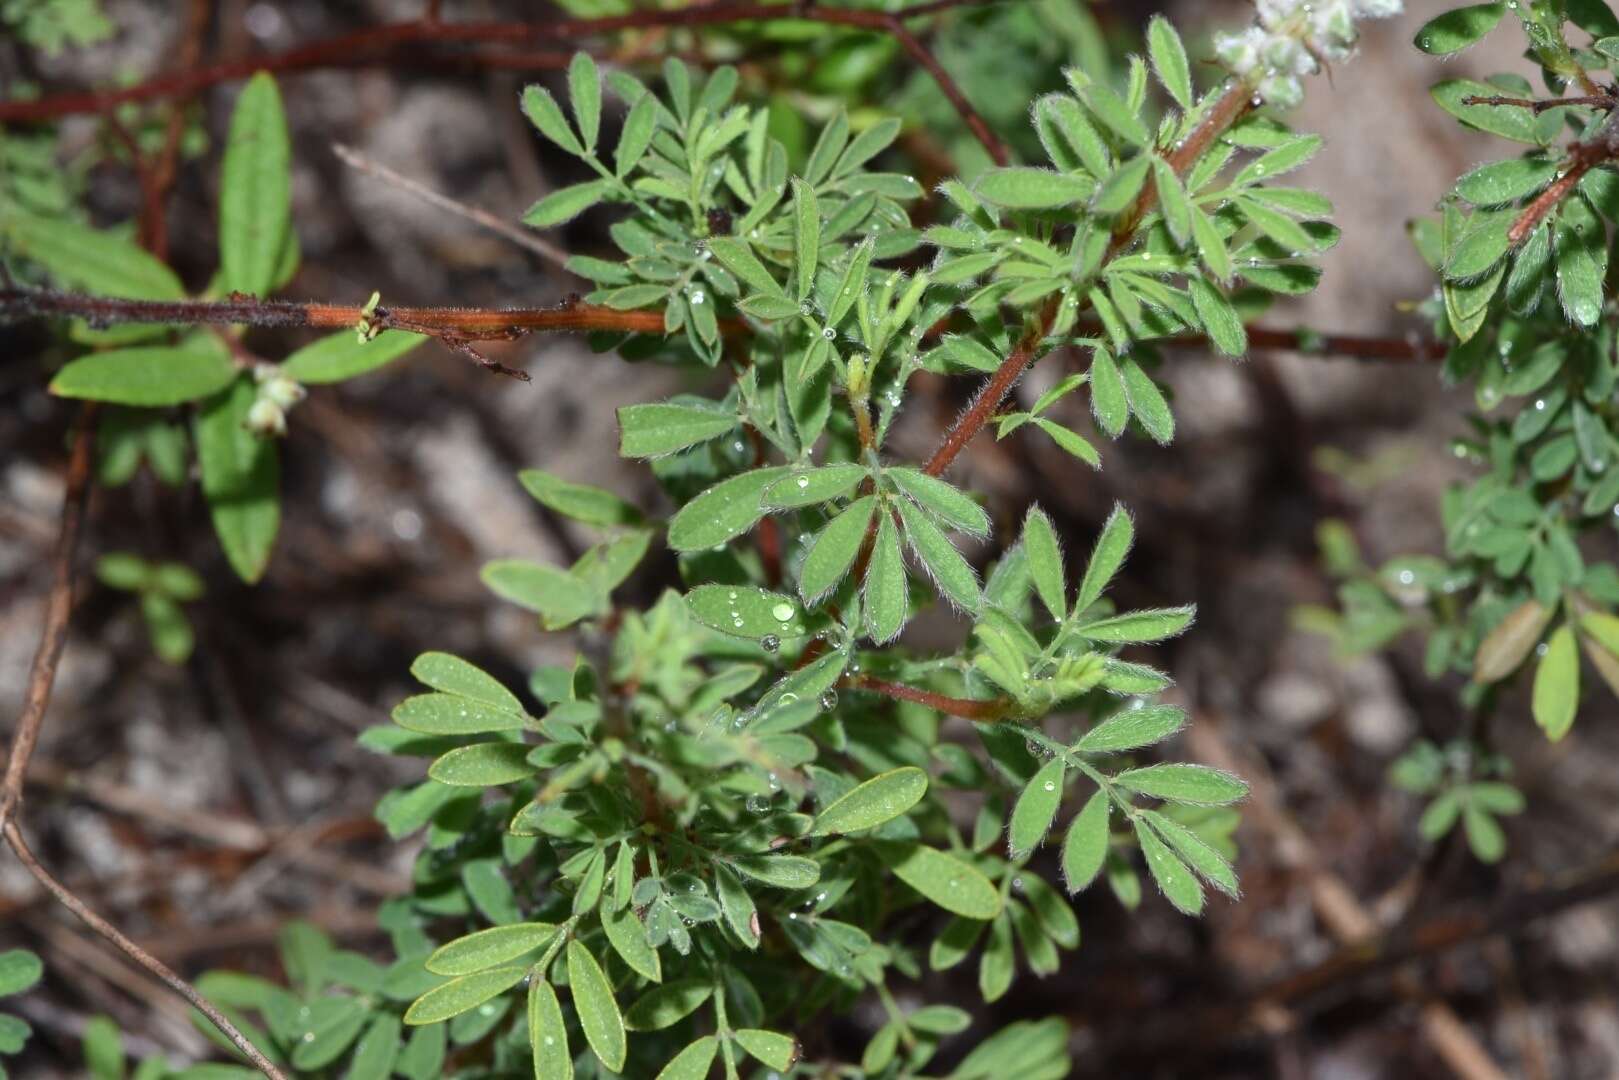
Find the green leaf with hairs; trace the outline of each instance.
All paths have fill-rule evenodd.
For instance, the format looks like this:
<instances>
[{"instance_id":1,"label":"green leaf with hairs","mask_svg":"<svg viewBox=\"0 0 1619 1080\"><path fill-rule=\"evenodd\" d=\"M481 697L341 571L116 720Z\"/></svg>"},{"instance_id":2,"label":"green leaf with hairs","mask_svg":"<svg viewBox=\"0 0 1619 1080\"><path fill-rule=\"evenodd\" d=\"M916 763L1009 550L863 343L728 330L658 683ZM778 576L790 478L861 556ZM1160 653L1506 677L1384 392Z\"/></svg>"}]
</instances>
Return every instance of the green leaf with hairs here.
<instances>
[{"instance_id":1,"label":"green leaf with hairs","mask_svg":"<svg viewBox=\"0 0 1619 1080\"><path fill-rule=\"evenodd\" d=\"M291 226L291 161L290 138L279 91L271 74L261 70L245 84L232 113L221 169L219 204L219 240L222 290L263 297L272 290Z\"/></svg>"},{"instance_id":2,"label":"green leaf with hairs","mask_svg":"<svg viewBox=\"0 0 1619 1080\"><path fill-rule=\"evenodd\" d=\"M904 814L921 800L928 787L928 776L922 769L908 766L888 771L866 780L829 804L816 816L809 835L818 836L856 832L875 827Z\"/></svg>"}]
</instances>

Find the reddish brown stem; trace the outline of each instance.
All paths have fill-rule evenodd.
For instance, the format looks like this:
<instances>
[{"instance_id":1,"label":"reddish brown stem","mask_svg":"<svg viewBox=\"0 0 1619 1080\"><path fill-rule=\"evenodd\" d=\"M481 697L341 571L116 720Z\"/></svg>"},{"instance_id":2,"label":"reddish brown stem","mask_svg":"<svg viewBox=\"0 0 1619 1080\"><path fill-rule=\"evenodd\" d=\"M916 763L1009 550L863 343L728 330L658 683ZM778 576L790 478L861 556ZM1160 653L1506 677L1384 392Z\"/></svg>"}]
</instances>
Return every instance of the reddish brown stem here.
<instances>
[{"instance_id":1,"label":"reddish brown stem","mask_svg":"<svg viewBox=\"0 0 1619 1080\"><path fill-rule=\"evenodd\" d=\"M52 560L52 582L40 640L31 666L22 707L0 789L0 832L13 817L22 799L28 765L36 747L48 707L59 662L65 646L72 607L75 560L92 473L96 404L88 403L81 407L76 418L59 528Z\"/></svg>"},{"instance_id":2,"label":"reddish brown stem","mask_svg":"<svg viewBox=\"0 0 1619 1080\"><path fill-rule=\"evenodd\" d=\"M229 60L201 68L161 76L121 89L57 95L30 101L0 102L0 122L48 120L74 114L103 112L121 104L188 96L214 85L243 79L257 72L288 73L326 68L365 66L385 63L404 47L502 43L571 42L625 31L798 19L892 35L908 53L928 70L969 128L999 164L1009 160L1005 148L932 55L904 25L903 20L960 7L983 5L997 0L934 0L899 12L817 7L812 3L718 3L592 19L567 19L542 22L500 21L445 23L431 9L422 20L372 27L281 52Z\"/></svg>"},{"instance_id":3,"label":"reddish brown stem","mask_svg":"<svg viewBox=\"0 0 1619 1080\"><path fill-rule=\"evenodd\" d=\"M1012 711L1012 703L1006 699L966 699L952 697L924 689L878 679L868 676L859 676L845 682L847 686L879 693L894 699L914 702L947 714L973 720L992 721L1004 718Z\"/></svg>"},{"instance_id":4,"label":"reddish brown stem","mask_svg":"<svg viewBox=\"0 0 1619 1080\"><path fill-rule=\"evenodd\" d=\"M1055 296L1047 301L1014 348L975 396L968 407L947 432L923 470L933 476L941 476L999 408L1004 399L1029 366L1038 358L1038 350L1057 318L1060 300ZM1241 80L1232 81L1191 134L1166 157L1178 176L1191 167L1224 131L1252 107L1249 88ZM1142 218L1156 205L1156 189L1150 186L1143 190L1133 207L1120 220L1109 249L1109 258L1127 246Z\"/></svg>"},{"instance_id":5,"label":"reddish brown stem","mask_svg":"<svg viewBox=\"0 0 1619 1080\"><path fill-rule=\"evenodd\" d=\"M1609 94L1546 99L1532 99L1498 96L1468 96L1461 99L1463 105L1499 106L1525 108L1539 114L1554 108L1569 106L1578 106L1611 109L1619 103L1619 99Z\"/></svg>"}]
</instances>

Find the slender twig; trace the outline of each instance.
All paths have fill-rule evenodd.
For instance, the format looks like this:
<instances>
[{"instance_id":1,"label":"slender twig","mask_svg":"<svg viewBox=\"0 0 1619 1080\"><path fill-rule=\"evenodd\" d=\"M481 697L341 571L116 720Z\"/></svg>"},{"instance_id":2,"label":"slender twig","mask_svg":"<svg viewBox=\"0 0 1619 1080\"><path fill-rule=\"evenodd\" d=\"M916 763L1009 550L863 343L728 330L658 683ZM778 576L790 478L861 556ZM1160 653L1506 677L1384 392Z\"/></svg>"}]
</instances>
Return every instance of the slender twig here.
<instances>
[{"instance_id":1,"label":"slender twig","mask_svg":"<svg viewBox=\"0 0 1619 1080\"><path fill-rule=\"evenodd\" d=\"M243 79L261 70L279 74L338 67L376 66L392 60L403 47L502 43L573 42L629 30L704 26L797 19L890 35L916 60L923 65L994 160L1005 164L1008 152L947 73L902 21L961 7L981 6L1001 0L932 0L909 9L893 12L816 6L810 2L776 3L733 2L698 5L669 10L649 10L595 19L567 19L542 22L500 21L458 23L441 21L433 9L421 20L371 27L280 52L234 59L195 69L157 77L119 89L57 95L29 101L0 102L0 122L48 120L75 114L104 112L120 104L186 96L218 84Z\"/></svg>"},{"instance_id":2,"label":"slender twig","mask_svg":"<svg viewBox=\"0 0 1619 1080\"><path fill-rule=\"evenodd\" d=\"M1470 105L1526 108L1537 114L1559 107L1578 106L1612 109L1619 104L1619 97L1605 93L1600 95L1545 99L1530 99L1500 96L1468 96L1461 99L1461 104Z\"/></svg>"},{"instance_id":3,"label":"slender twig","mask_svg":"<svg viewBox=\"0 0 1619 1080\"><path fill-rule=\"evenodd\" d=\"M214 1006L184 979L125 935L90 908L75 894L51 875L29 849L18 825L13 821L4 825L3 838L27 870L55 899L98 934L111 943L142 968L156 977L198 1010L257 1068L272 1080L285 1080L283 1073Z\"/></svg>"},{"instance_id":4,"label":"slender twig","mask_svg":"<svg viewBox=\"0 0 1619 1080\"><path fill-rule=\"evenodd\" d=\"M341 161L360 172L377 178L435 207L476 223L559 267L566 267L568 253L531 232L522 229L486 210L457 201L366 156L353 148L340 143L332 143L332 150Z\"/></svg>"},{"instance_id":5,"label":"slender twig","mask_svg":"<svg viewBox=\"0 0 1619 1080\"><path fill-rule=\"evenodd\" d=\"M65 646L73 596L75 559L92 473L96 404L88 403L80 408L76 421L59 528L52 560L52 582L40 641L31 666L24 699L0 789L0 831L12 820L22 800L28 764L36 747L47 710L59 663Z\"/></svg>"},{"instance_id":6,"label":"slender twig","mask_svg":"<svg viewBox=\"0 0 1619 1080\"><path fill-rule=\"evenodd\" d=\"M923 470L931 476L941 476L999 408L1004 399L1029 366L1039 358L1039 348L1053 327L1060 307L1056 295L1047 301L1008 355L947 432ZM1184 173L1232 124L1252 108L1251 91L1243 81L1233 80L1192 133L1165 158L1178 175ZM1142 218L1156 205L1156 189L1150 186L1143 191L1132 208L1121 218L1109 249L1109 257L1125 248Z\"/></svg>"},{"instance_id":7,"label":"slender twig","mask_svg":"<svg viewBox=\"0 0 1619 1080\"><path fill-rule=\"evenodd\" d=\"M1012 711L1013 703L1006 699L966 699L952 697L925 689L879 679L869 676L859 676L845 681L846 686L878 693L891 698L920 704L949 715L976 720L997 720L1006 717Z\"/></svg>"}]
</instances>

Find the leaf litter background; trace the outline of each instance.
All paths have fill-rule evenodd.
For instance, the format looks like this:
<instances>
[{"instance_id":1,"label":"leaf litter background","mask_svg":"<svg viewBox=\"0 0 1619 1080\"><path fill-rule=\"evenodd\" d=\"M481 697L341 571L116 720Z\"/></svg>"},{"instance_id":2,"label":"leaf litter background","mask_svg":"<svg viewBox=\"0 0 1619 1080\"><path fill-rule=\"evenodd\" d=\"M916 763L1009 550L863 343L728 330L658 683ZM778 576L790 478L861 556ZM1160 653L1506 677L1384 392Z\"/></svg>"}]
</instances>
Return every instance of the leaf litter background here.
<instances>
[{"instance_id":1,"label":"leaf litter background","mask_svg":"<svg viewBox=\"0 0 1619 1080\"><path fill-rule=\"evenodd\" d=\"M1270 1007L1240 1032L1220 1022L1220 1008L1335 951L1311 901L1319 867L1336 874L1383 926L1478 909L1545 876L1595 862L1619 835L1619 738L1612 701L1592 694L1570 740L1548 747L1519 696L1501 710L1493 734L1530 802L1497 869L1467 859L1455 837L1431 851L1416 838L1417 802L1384 783L1386 766L1415 737L1444 741L1464 729L1451 687L1429 683L1410 641L1384 657L1347 661L1288 623L1294 605L1331 601L1312 535L1322 517L1345 517L1373 563L1399 552L1440 550L1435 499L1462 468L1445 450L1468 404L1424 368L1257 353L1240 365L1182 349L1165 365L1180 428L1173 447L1102 442L1106 471L1093 475L1042 439L980 440L956 468L956 481L991 493L989 509L1004 533L1038 497L1073 552L1086 550L1115 499L1137 514L1138 552L1118 586L1125 606L1197 602L1197 626L1153 657L1178 678L1173 698L1197 712L1183 756L1217 763L1225 753L1281 810L1251 809L1239 834L1245 897L1189 922L1154 895L1131 917L1100 887L1078 900L1084 943L1048 980L1021 974L1011 993L989 1008L978 1003L973 964L928 979L926 997L973 1009L982 1025L1060 1013L1074 1026L1075 1075L1354 1077L1445 1075L1420 1022L1425 1000L1447 1001L1509 1075L1599 1078L1619 1072L1619 905L1606 898L1404 968ZM294 412L285 455L285 525L265 584L246 588L224 566L195 490L177 495L148 481L96 493L84 559L111 549L190 561L207 579L196 658L178 670L153 658L133 603L84 577L25 816L43 856L98 909L184 973L225 965L277 976L273 935L286 918L309 918L355 949L381 948L371 913L408 873L409 850L387 844L369 815L376 796L420 766L367 754L352 739L409 691L409 660L429 646L462 653L517 686L533 665L571 657L570 645L479 585L479 565L506 555L568 563L582 539L523 494L514 473L533 466L662 508L645 472L613 456L614 408L681 389L680 375L592 354L581 339L543 337L491 352L534 376L529 386L493 378L431 345L380 375L313 396ZM481 304L555 302L581 285L542 260L337 162L328 145L338 140L439 190L513 220L544 191L577 178L529 132L515 107L521 77L392 71L307 73L282 80L295 140L295 218L306 260L287 296ZM1360 57L1312 85L1291 122L1328 140L1299 181L1331 196L1345 234L1316 293L1265 322L1376 335L1421 332L1398 308L1434 286L1403 233L1469 166L1511 149L1455 127L1425 93L1438 78L1525 69L1510 28L1443 65L1409 47L1414 28L1450 3L1415 0L1404 19L1369 25ZM14 718L42 613L70 409L42 390L54 363L38 331L0 333L0 701ZM97 1012L119 1020L131 1053L203 1054L206 1048L177 1000L153 989L53 908L16 864L0 859L0 947L31 946L46 958L46 984L12 1006L37 1028L17 1076L76 1076L78 1031ZM414 17L415 3L224 2L217 13L215 51L287 47L367 22ZM168 3L109 2L121 38L28 73L88 84L160 69L180 30ZM213 156L184 169L171 212L176 262L191 277L212 257ZM922 458L970 389L966 379L916 394L894 445ZM1243 4L1095 5L1104 26L1125 33L1161 6L1188 30L1246 20ZM98 222L130 218L140 198L126 170L106 168L90 179ZM860 1012L831 1019L825 1037L852 1059L881 1018ZM553 239L576 251L601 252L605 222L593 214ZM672 580L672 561L652 559L632 587L647 600ZM449 3L448 15L528 15L527 4ZM203 97L216 147L236 89ZM1018 391L1031 399L1058 374L1048 361ZM20 72L18 51L0 41L0 74ZM68 142L94 137L91 119L66 124ZM919 643L950 628L923 620L910 632ZM1089 417L1076 402L1065 419L1088 436ZM1024 105L998 108L979 106L1019 124Z\"/></svg>"}]
</instances>

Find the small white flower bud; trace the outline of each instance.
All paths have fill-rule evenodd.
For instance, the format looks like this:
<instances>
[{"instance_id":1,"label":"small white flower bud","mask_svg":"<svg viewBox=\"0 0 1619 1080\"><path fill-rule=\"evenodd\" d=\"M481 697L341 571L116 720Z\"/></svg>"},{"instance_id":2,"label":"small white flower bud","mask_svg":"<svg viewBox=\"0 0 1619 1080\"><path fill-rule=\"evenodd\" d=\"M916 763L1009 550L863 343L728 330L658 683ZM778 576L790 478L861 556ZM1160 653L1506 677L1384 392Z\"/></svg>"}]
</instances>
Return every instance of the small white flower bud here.
<instances>
[{"instance_id":1,"label":"small white flower bud","mask_svg":"<svg viewBox=\"0 0 1619 1080\"><path fill-rule=\"evenodd\" d=\"M284 410L289 409L307 396L307 392L301 384L284 376L279 376L261 384L259 395L262 399L271 401Z\"/></svg>"},{"instance_id":2,"label":"small white flower bud","mask_svg":"<svg viewBox=\"0 0 1619 1080\"><path fill-rule=\"evenodd\" d=\"M258 436L283 436L286 432L285 415L281 407L274 402L261 397L254 402L247 415L246 428Z\"/></svg>"},{"instance_id":3,"label":"small white flower bud","mask_svg":"<svg viewBox=\"0 0 1619 1080\"><path fill-rule=\"evenodd\" d=\"M1262 81L1257 90L1258 95L1268 104L1283 109L1294 108L1302 102L1304 95L1302 83L1298 77L1290 74L1272 74Z\"/></svg>"}]
</instances>

